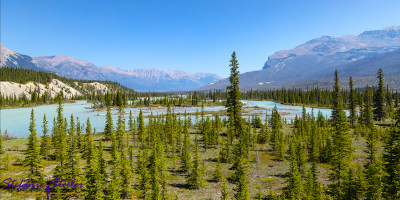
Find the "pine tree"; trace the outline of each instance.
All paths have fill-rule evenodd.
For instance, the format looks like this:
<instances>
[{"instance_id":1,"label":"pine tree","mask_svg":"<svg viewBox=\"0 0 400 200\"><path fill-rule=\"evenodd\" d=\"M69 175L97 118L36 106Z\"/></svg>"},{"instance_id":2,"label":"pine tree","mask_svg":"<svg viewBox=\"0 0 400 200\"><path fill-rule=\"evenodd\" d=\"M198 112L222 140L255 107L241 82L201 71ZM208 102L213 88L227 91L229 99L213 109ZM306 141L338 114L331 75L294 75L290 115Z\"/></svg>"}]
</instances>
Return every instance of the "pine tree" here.
<instances>
[{"instance_id":1,"label":"pine tree","mask_svg":"<svg viewBox=\"0 0 400 200\"><path fill-rule=\"evenodd\" d=\"M333 109L331 118L334 131L332 136L333 142L332 157L331 162L332 166L331 171L329 175L329 179L334 183L330 185L333 195L335 199L343 199L344 193L342 184L342 180L348 168L352 153L352 139L350 134L348 130L347 118L345 113L343 109L343 101L340 90L339 85L339 79L337 69L335 72L334 96Z\"/></svg>"},{"instance_id":2,"label":"pine tree","mask_svg":"<svg viewBox=\"0 0 400 200\"><path fill-rule=\"evenodd\" d=\"M223 174L221 170L221 167L220 160L218 157L217 160L216 168L215 168L213 177L214 181L218 182L222 180L223 176Z\"/></svg>"},{"instance_id":3,"label":"pine tree","mask_svg":"<svg viewBox=\"0 0 400 200\"><path fill-rule=\"evenodd\" d=\"M235 170L235 172L237 179L235 182L236 184L236 188L234 189L236 192L234 195L235 199L240 200L249 200L248 184L247 175L247 168L246 163L244 158L240 159L237 166Z\"/></svg>"},{"instance_id":4,"label":"pine tree","mask_svg":"<svg viewBox=\"0 0 400 200\"><path fill-rule=\"evenodd\" d=\"M43 133L41 141L40 150L40 154L45 157L46 159L49 154L50 148L50 139L48 135L47 136L48 130L48 126L47 124L48 122L46 118L46 116L44 113L43 120L43 124L42 129L43 127Z\"/></svg>"},{"instance_id":5,"label":"pine tree","mask_svg":"<svg viewBox=\"0 0 400 200\"><path fill-rule=\"evenodd\" d=\"M58 102L57 115L54 132L54 143L56 160L60 161L58 168L56 168L57 173L55 174L59 175L56 177L60 177L63 173L62 172L64 171L63 168L64 161L67 160L67 144L66 125L66 121L63 116L62 111L63 113L63 108L61 102L61 96L58 97Z\"/></svg>"},{"instance_id":6,"label":"pine tree","mask_svg":"<svg viewBox=\"0 0 400 200\"><path fill-rule=\"evenodd\" d=\"M400 108L397 112L396 122L391 128L386 143L384 147L384 152L383 156L385 176L383 180L384 180L384 187L383 196L387 199L400 199Z\"/></svg>"},{"instance_id":7,"label":"pine tree","mask_svg":"<svg viewBox=\"0 0 400 200\"><path fill-rule=\"evenodd\" d=\"M72 114L71 116L70 126L69 133L70 139L68 143L70 145L68 149L67 156L67 160L65 164L65 170L66 168L65 176L67 180L74 179L77 183L81 183L85 180L82 176L81 168L79 164L79 159L77 145L77 139L75 133L75 129L74 118Z\"/></svg>"},{"instance_id":8,"label":"pine tree","mask_svg":"<svg viewBox=\"0 0 400 200\"><path fill-rule=\"evenodd\" d=\"M103 145L102 140L100 140L98 154L98 160L100 173L103 178L104 181L108 176L107 177L106 166L106 159L105 161L104 156Z\"/></svg>"},{"instance_id":9,"label":"pine tree","mask_svg":"<svg viewBox=\"0 0 400 200\"><path fill-rule=\"evenodd\" d=\"M111 180L109 183L108 191L109 195L108 199L121 199L122 188L121 187L122 182L121 177L121 168L120 166L121 164L119 159L118 156L112 161L112 169L111 176Z\"/></svg>"},{"instance_id":10,"label":"pine tree","mask_svg":"<svg viewBox=\"0 0 400 200\"><path fill-rule=\"evenodd\" d=\"M230 124L233 128L234 133L237 134L241 131L242 127L241 105L240 98L240 93L239 82L238 74L240 73L238 70L238 62L236 59L236 52L233 52L230 66L231 67L231 71L229 81L230 79L230 84L232 84L227 87L228 92L227 97L226 108L227 106L227 111L229 114L229 120Z\"/></svg>"},{"instance_id":11,"label":"pine tree","mask_svg":"<svg viewBox=\"0 0 400 200\"><path fill-rule=\"evenodd\" d=\"M31 115L30 121L31 120L29 128L30 134L28 138L28 142L27 147L25 161L24 160L25 165L29 167L29 178L32 183L41 182L44 180L44 175L42 171L42 158L40 154L40 152L35 125L34 111L32 108Z\"/></svg>"},{"instance_id":12,"label":"pine tree","mask_svg":"<svg viewBox=\"0 0 400 200\"><path fill-rule=\"evenodd\" d=\"M325 198L325 197L323 189L321 184L318 180L318 171L317 166L315 162L313 162L307 174L306 179L306 188L305 193L306 191L306 195L305 199L314 200L326 199Z\"/></svg>"},{"instance_id":13,"label":"pine tree","mask_svg":"<svg viewBox=\"0 0 400 200\"><path fill-rule=\"evenodd\" d=\"M160 200L162 199L161 192L161 183L160 185L161 179L161 172L160 174L161 169L159 157L160 153L160 148L158 140L156 138L152 154L150 157L150 170L149 168L150 176L150 180L151 190L150 199L155 200Z\"/></svg>"},{"instance_id":14,"label":"pine tree","mask_svg":"<svg viewBox=\"0 0 400 200\"><path fill-rule=\"evenodd\" d=\"M378 153L377 144L377 132L376 128L373 124L372 126L367 137L367 150L364 152L367 153L367 162L364 167L365 167L364 174L365 172L366 181L367 183L365 187L366 187L366 197L369 199L376 200L381 199L382 190L383 183L382 185L383 173L384 175L383 169L382 162L381 158L376 156L377 151Z\"/></svg>"},{"instance_id":15,"label":"pine tree","mask_svg":"<svg viewBox=\"0 0 400 200\"><path fill-rule=\"evenodd\" d=\"M91 158L92 153L91 149L92 151L92 130L90 120L88 117L86 125L85 138L85 142L84 157L86 158L88 163L89 163Z\"/></svg>"},{"instance_id":16,"label":"pine tree","mask_svg":"<svg viewBox=\"0 0 400 200\"><path fill-rule=\"evenodd\" d=\"M124 113L124 109L122 105L121 107L120 105L118 114L119 112L117 123L117 128L116 135L118 142L118 148L122 148L122 145L125 145L123 141L124 137L125 124Z\"/></svg>"},{"instance_id":17,"label":"pine tree","mask_svg":"<svg viewBox=\"0 0 400 200\"><path fill-rule=\"evenodd\" d=\"M223 182L221 192L221 200L227 200L229 199L229 195L227 189L225 178L223 178Z\"/></svg>"},{"instance_id":18,"label":"pine tree","mask_svg":"<svg viewBox=\"0 0 400 200\"><path fill-rule=\"evenodd\" d=\"M194 159L192 165L193 166L191 172L188 176L188 178L187 182L191 189L198 189L202 187L204 182L203 177L202 171L200 165L200 158L198 148L198 142L197 137L196 135L195 144L195 152Z\"/></svg>"},{"instance_id":19,"label":"pine tree","mask_svg":"<svg viewBox=\"0 0 400 200\"><path fill-rule=\"evenodd\" d=\"M139 175L138 188L140 191L140 193L139 198L146 199L147 199L147 195L149 188L149 174L147 154L146 150L140 150L137 162L137 166L136 168Z\"/></svg>"},{"instance_id":20,"label":"pine tree","mask_svg":"<svg viewBox=\"0 0 400 200\"><path fill-rule=\"evenodd\" d=\"M89 147L91 150L89 151L94 153L92 154L90 160L92 161L87 165L86 170L86 195L85 197L89 199L104 199L104 177L101 171L99 163L98 156L96 156L96 151L95 146L94 144Z\"/></svg>"},{"instance_id":21,"label":"pine tree","mask_svg":"<svg viewBox=\"0 0 400 200\"><path fill-rule=\"evenodd\" d=\"M138 140L143 146L143 143L145 139L145 126L143 116L142 110L141 109L138 117Z\"/></svg>"},{"instance_id":22,"label":"pine tree","mask_svg":"<svg viewBox=\"0 0 400 200\"><path fill-rule=\"evenodd\" d=\"M184 136L183 147L180 158L181 158L181 171L185 172L189 172L191 167L190 161L191 163L190 150L190 134L187 125L185 125Z\"/></svg>"},{"instance_id":23,"label":"pine tree","mask_svg":"<svg viewBox=\"0 0 400 200\"><path fill-rule=\"evenodd\" d=\"M122 198L126 199L127 197L128 199L132 192L131 182L132 176L132 174L130 168L130 164L127 155L127 149L126 145L123 145L121 148L121 178L122 176L121 185L122 189L121 194L122 192Z\"/></svg>"},{"instance_id":24,"label":"pine tree","mask_svg":"<svg viewBox=\"0 0 400 200\"><path fill-rule=\"evenodd\" d=\"M111 107L107 106L106 123L104 130L104 135L106 136L107 140L111 140L113 134L113 130L114 131L112 118L110 108Z\"/></svg>"},{"instance_id":25,"label":"pine tree","mask_svg":"<svg viewBox=\"0 0 400 200\"><path fill-rule=\"evenodd\" d=\"M283 127L280 114L278 112L276 105L275 106L272 111L271 122L271 126L272 130L271 137L272 148L275 153L278 157L279 159L283 159L285 150L284 147L284 142L283 144L284 138L282 130L281 132L282 125Z\"/></svg>"},{"instance_id":26,"label":"pine tree","mask_svg":"<svg viewBox=\"0 0 400 200\"><path fill-rule=\"evenodd\" d=\"M384 118L386 117L386 109L385 107L386 97L384 89L384 77L382 69L380 68L378 71L378 77L377 75L378 81L378 88L374 94L374 109L373 114L374 112L374 118L376 121L380 121Z\"/></svg>"},{"instance_id":27,"label":"pine tree","mask_svg":"<svg viewBox=\"0 0 400 200\"><path fill-rule=\"evenodd\" d=\"M349 82L350 91L349 92L350 94L349 99L350 103L349 107L350 111L350 123L353 128L355 122L357 113L356 112L356 95L353 87L354 87L353 79L354 78L350 77Z\"/></svg>"},{"instance_id":28,"label":"pine tree","mask_svg":"<svg viewBox=\"0 0 400 200\"><path fill-rule=\"evenodd\" d=\"M286 192L289 199L293 199L293 200L297 199L301 199L303 194L302 193L302 182L301 175L299 169L297 157L297 152L296 152L298 144L297 145L297 140L298 139L294 138L291 143L290 146L290 169L288 173L287 180L288 185L286 188Z\"/></svg>"}]
</instances>

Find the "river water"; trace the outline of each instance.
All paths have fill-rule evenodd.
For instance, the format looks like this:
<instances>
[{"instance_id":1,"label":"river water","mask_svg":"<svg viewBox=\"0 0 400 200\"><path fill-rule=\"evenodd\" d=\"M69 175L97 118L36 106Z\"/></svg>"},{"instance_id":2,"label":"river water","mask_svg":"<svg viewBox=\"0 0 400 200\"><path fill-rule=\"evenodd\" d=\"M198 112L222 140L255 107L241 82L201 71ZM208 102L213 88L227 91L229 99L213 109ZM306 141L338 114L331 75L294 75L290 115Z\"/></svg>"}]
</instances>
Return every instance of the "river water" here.
<instances>
[{"instance_id":1,"label":"river water","mask_svg":"<svg viewBox=\"0 0 400 200\"><path fill-rule=\"evenodd\" d=\"M16 137L28 137L29 133L30 115L32 109L34 110L36 122L36 127L38 135L42 135L42 126L43 116L45 113L48 123L49 130L51 130L58 105L46 105L29 108L24 108L6 109L0 110L0 126L2 133L7 130L10 135ZM77 101L74 103L69 103L63 104L63 115L69 120L72 113L75 119L79 117L81 124L86 123L87 118L90 118L91 126L98 132L102 132L104 128L106 119L106 111L104 110L99 111L97 110L91 109L92 104L85 101ZM253 112L260 112L264 113L260 118L265 121L265 112L271 113L271 109L276 105L279 112L289 113L286 115L282 115L282 118L292 119L297 115L301 115L302 111L302 107L294 106L289 106L269 101L243 101L247 103L246 106L255 106L269 108L269 110L258 110ZM133 111L131 112L135 119L139 114L140 109L142 109L144 116L152 114L161 114L166 113L167 109L165 108L153 108L150 110L146 107L141 108L125 108L125 112ZM173 109L175 113L182 113L186 111L188 113L193 113L197 110L201 111L201 107L181 108L177 107ZM320 111L325 116L329 118L331 114L331 109L324 109L314 108L313 111L316 117ZM223 106L218 106L214 107L205 107L204 111L215 111L225 109ZM116 109L111 111L114 122L116 122L118 115ZM306 107L306 112L311 114L312 108ZM128 119L129 114L125 114L125 118Z\"/></svg>"}]
</instances>

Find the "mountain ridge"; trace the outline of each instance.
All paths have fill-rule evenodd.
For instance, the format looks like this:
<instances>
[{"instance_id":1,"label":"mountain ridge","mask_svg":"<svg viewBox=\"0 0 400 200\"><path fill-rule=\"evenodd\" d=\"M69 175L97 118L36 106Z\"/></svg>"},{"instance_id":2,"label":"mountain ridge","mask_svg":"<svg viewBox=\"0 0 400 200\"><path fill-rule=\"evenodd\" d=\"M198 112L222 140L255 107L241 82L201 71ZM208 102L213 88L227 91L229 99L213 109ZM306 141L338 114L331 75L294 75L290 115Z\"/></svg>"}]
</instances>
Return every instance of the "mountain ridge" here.
<instances>
[{"instance_id":1,"label":"mountain ridge","mask_svg":"<svg viewBox=\"0 0 400 200\"><path fill-rule=\"evenodd\" d=\"M162 92L169 91L190 90L220 79L222 78L216 74L208 73L191 73L178 70L159 70L155 68L136 69L126 70L110 66L99 67L90 62L78 59L68 56L52 55L33 57L17 53L5 47L1 43L1 66L19 67L23 68L56 73L58 75L70 78L84 80L88 80L115 81L121 83L121 84L137 91L160 91Z\"/></svg>"},{"instance_id":2,"label":"mountain ridge","mask_svg":"<svg viewBox=\"0 0 400 200\"><path fill-rule=\"evenodd\" d=\"M278 88L306 81L310 83L321 78L332 77L335 69L338 69L339 73L347 77L351 75L354 76L374 77L379 68L383 68L385 76L400 76L400 26L393 26L381 30L365 31L358 35L348 35L340 37L324 36L312 39L291 49L279 51L269 56L261 70L253 71L239 74L240 82L240 87L245 90L253 88ZM228 79L223 79L214 83L198 88L198 90L220 89L224 90L229 83ZM317 80L315 86L319 86ZM395 87L400 87L400 84Z\"/></svg>"}]
</instances>

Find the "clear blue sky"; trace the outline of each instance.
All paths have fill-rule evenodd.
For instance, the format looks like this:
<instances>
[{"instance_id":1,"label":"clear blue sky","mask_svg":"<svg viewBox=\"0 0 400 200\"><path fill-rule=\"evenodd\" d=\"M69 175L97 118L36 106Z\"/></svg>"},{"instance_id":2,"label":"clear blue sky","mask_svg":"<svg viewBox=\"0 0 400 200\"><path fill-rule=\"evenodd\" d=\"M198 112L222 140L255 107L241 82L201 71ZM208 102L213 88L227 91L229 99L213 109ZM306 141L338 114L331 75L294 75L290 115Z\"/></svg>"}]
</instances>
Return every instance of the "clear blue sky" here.
<instances>
[{"instance_id":1,"label":"clear blue sky","mask_svg":"<svg viewBox=\"0 0 400 200\"><path fill-rule=\"evenodd\" d=\"M400 0L327 0L303 1L247 0L240 1L204 0L188 0L184 1L166 0L159 1L143 0L138 1L130 0L123 1L111 0L1 0L1 41L6 47L18 52L32 56L49 55L59 55L70 56L91 62L98 66L109 65L125 69L140 68L176 69L191 72L213 72L225 77L229 74L229 62L232 51L236 51L238 56L240 71L244 72L261 69L268 56L277 51L292 48L311 39L325 35L340 36L351 34L358 34L366 30L382 29L389 26L400 25Z\"/></svg>"}]
</instances>

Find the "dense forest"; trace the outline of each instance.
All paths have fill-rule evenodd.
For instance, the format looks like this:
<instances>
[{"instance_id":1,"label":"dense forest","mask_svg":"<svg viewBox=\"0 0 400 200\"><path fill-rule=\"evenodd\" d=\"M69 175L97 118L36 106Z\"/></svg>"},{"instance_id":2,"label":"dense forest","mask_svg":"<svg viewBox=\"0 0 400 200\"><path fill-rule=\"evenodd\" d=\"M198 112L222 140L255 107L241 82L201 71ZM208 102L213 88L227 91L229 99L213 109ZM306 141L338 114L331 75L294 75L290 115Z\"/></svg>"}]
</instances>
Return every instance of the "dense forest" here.
<instances>
[{"instance_id":1,"label":"dense forest","mask_svg":"<svg viewBox=\"0 0 400 200\"><path fill-rule=\"evenodd\" d=\"M382 69L377 72L378 86L355 89L351 77L347 91L340 88L338 71L334 73L335 83L331 91L314 88L307 90L287 89L241 92L239 86L239 65L234 51L230 61L230 84L225 91L194 92L179 96L169 94L143 93L136 96L146 106L153 104L163 104L169 108L165 115L151 115L145 118L141 110L138 118L133 118L131 113L125 123L124 99L121 95L114 101L106 95L98 99L107 109L104 132L94 135L89 119L78 119L73 116L63 116L62 96L55 99L58 103L57 116L52 122L54 128L49 131L46 116L38 116L32 111L28 139L0 140L1 180L11 177L19 182L22 178L26 184L46 183L52 185L52 179L75 180L75 187L57 187L51 190L50 199L239 199L302 199L306 200L329 199L400 199L400 122L399 95L385 86ZM329 107L333 109L329 120L320 113L316 116L305 111L290 124L284 123L276 106L263 122L258 116L243 118L242 99L272 100L284 103ZM209 116L202 110L198 116L187 114L177 116L173 107L185 102L194 105L221 101L227 107L226 116L215 115ZM44 188L21 188L22 192L29 192L38 194L17 194L17 190L2 182L0 198L5 199L37 198L44 199L48 196ZM119 112L116 126L111 116L111 106L118 106ZM43 127L43 134L39 139L36 129L39 124ZM350 115L346 116L345 109L350 110Z\"/></svg>"}]
</instances>

